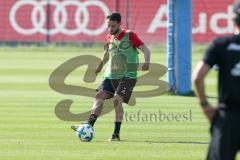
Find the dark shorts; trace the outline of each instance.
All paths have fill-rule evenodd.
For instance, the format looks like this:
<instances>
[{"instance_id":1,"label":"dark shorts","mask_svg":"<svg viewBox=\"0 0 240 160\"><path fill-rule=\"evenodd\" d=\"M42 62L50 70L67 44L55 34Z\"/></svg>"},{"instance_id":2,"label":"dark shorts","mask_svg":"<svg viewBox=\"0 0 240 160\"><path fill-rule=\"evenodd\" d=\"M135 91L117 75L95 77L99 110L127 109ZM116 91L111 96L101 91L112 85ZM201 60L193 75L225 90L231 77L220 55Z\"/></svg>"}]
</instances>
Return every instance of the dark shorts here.
<instances>
[{"instance_id":1,"label":"dark shorts","mask_svg":"<svg viewBox=\"0 0 240 160\"><path fill-rule=\"evenodd\" d=\"M124 103L128 103L130 99L132 92L137 80L135 79L128 78L116 79L106 79L108 78L104 79L102 83L96 90L99 91L103 90L104 91L110 95L111 95L110 98L111 98L116 94L122 97Z\"/></svg>"},{"instance_id":2,"label":"dark shorts","mask_svg":"<svg viewBox=\"0 0 240 160\"><path fill-rule=\"evenodd\" d=\"M231 110L225 110L219 109L216 113L213 120L210 131L211 131L211 140L208 153L207 160L234 160L238 151L240 151L240 112L238 109L237 111Z\"/></svg>"}]
</instances>

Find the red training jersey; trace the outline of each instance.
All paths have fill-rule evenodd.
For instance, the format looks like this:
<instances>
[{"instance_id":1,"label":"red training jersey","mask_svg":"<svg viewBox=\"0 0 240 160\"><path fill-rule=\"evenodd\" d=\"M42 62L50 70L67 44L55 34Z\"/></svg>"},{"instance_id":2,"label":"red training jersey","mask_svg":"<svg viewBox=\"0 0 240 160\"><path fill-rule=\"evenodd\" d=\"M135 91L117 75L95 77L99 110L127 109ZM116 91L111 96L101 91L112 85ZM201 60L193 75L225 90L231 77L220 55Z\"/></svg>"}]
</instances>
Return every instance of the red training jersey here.
<instances>
[{"instance_id":1,"label":"red training jersey","mask_svg":"<svg viewBox=\"0 0 240 160\"><path fill-rule=\"evenodd\" d=\"M133 49L134 48L138 48L142 45L144 44L142 40L137 36L137 34L131 31L129 33L129 38L132 44ZM123 29L122 29L121 33L116 36L115 35L115 39L120 41L124 36L126 34L127 30ZM111 39L111 35L109 32L106 37L107 45L108 47Z\"/></svg>"}]
</instances>

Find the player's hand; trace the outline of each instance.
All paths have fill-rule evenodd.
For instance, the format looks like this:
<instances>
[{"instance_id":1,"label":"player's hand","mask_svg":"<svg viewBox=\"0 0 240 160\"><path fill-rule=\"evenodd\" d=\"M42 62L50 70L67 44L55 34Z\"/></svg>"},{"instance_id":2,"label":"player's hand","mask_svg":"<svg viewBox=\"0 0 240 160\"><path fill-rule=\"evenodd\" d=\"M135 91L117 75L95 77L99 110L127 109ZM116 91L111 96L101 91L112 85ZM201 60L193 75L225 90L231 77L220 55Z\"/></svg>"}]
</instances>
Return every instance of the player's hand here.
<instances>
[{"instance_id":1,"label":"player's hand","mask_svg":"<svg viewBox=\"0 0 240 160\"><path fill-rule=\"evenodd\" d=\"M98 65L95 70L95 74L97 74L101 72L102 67L99 65Z\"/></svg>"},{"instance_id":2,"label":"player's hand","mask_svg":"<svg viewBox=\"0 0 240 160\"><path fill-rule=\"evenodd\" d=\"M103 67L103 62L101 61L98 66L97 66L95 70L95 74L98 74L100 71L101 73L101 71Z\"/></svg>"},{"instance_id":3,"label":"player's hand","mask_svg":"<svg viewBox=\"0 0 240 160\"><path fill-rule=\"evenodd\" d=\"M216 111L217 109L211 105L210 104L208 105L207 106L203 108L203 111L209 121L210 122L214 121L213 120L214 115L215 117Z\"/></svg>"},{"instance_id":4,"label":"player's hand","mask_svg":"<svg viewBox=\"0 0 240 160\"><path fill-rule=\"evenodd\" d=\"M142 67L142 71L148 71L149 69L150 64L148 63L144 63Z\"/></svg>"}]
</instances>

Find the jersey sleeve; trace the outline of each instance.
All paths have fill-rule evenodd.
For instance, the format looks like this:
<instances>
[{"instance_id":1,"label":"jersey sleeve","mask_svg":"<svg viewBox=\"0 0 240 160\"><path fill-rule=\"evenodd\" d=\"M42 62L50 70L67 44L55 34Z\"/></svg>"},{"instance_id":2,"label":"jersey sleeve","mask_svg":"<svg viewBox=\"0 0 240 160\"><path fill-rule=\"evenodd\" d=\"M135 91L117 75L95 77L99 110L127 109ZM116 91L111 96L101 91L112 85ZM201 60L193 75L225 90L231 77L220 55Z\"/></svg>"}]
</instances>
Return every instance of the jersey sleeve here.
<instances>
[{"instance_id":1,"label":"jersey sleeve","mask_svg":"<svg viewBox=\"0 0 240 160\"><path fill-rule=\"evenodd\" d=\"M219 64L219 57L218 57L221 52L222 52L221 49L223 44L220 43L218 39L217 39L213 41L208 48L203 58L204 64L205 62L208 66L209 64L209 67L213 67L215 64Z\"/></svg>"},{"instance_id":2,"label":"jersey sleeve","mask_svg":"<svg viewBox=\"0 0 240 160\"><path fill-rule=\"evenodd\" d=\"M138 48L142 45L144 44L142 40L137 36L137 34L131 31L129 34L129 37L132 44L133 48Z\"/></svg>"}]
</instances>

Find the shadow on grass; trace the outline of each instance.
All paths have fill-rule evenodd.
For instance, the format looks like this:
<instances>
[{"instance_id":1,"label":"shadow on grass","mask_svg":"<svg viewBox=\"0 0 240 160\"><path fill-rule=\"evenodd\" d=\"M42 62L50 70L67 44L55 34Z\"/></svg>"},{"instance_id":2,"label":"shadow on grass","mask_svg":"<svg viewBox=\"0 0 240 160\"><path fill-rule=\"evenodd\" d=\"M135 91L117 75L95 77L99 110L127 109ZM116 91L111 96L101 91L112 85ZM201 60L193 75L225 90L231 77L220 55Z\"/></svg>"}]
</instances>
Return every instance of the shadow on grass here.
<instances>
[{"instance_id":1,"label":"shadow on grass","mask_svg":"<svg viewBox=\"0 0 240 160\"><path fill-rule=\"evenodd\" d=\"M193 142L189 141L191 142L183 141L145 141L131 140L122 140L120 141L127 142L132 142L136 143L134 142L139 143L137 142L144 143L154 143L169 144L210 144L207 142Z\"/></svg>"},{"instance_id":2,"label":"shadow on grass","mask_svg":"<svg viewBox=\"0 0 240 160\"><path fill-rule=\"evenodd\" d=\"M126 142L135 143L147 143L151 144L155 143L160 144L189 144L204 145L209 144L209 142L198 142L188 141L190 142L186 141L148 141L132 140L123 140L119 141L111 141L108 143L122 143ZM98 142L96 143L101 142L109 142L107 141L92 141L94 142Z\"/></svg>"},{"instance_id":3,"label":"shadow on grass","mask_svg":"<svg viewBox=\"0 0 240 160\"><path fill-rule=\"evenodd\" d=\"M213 99L217 99L219 97L215 96L207 96L207 98Z\"/></svg>"}]
</instances>

